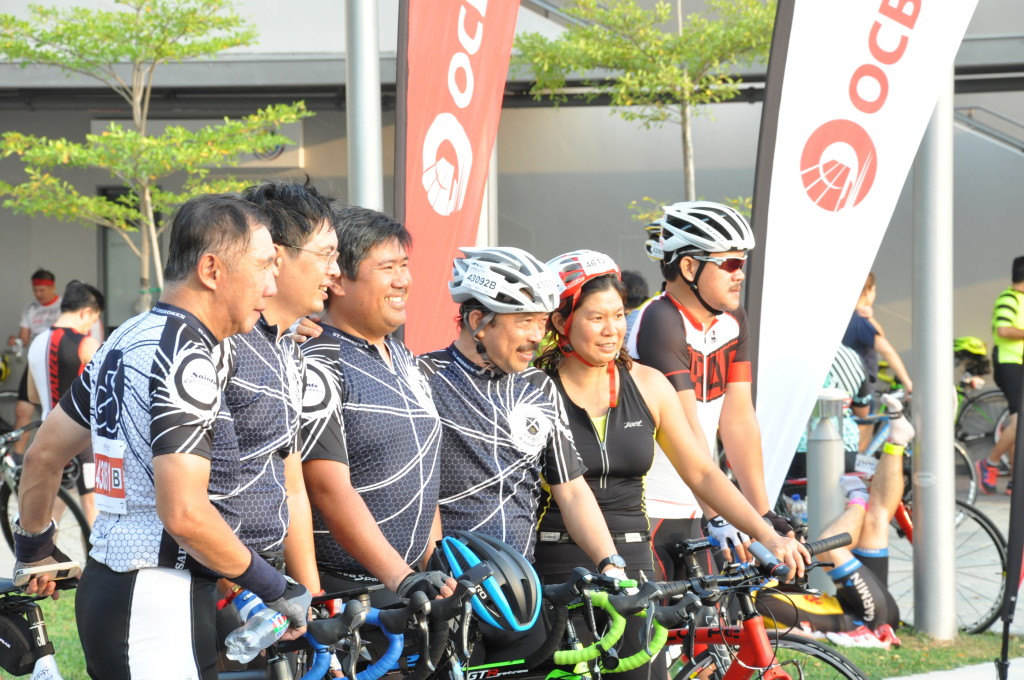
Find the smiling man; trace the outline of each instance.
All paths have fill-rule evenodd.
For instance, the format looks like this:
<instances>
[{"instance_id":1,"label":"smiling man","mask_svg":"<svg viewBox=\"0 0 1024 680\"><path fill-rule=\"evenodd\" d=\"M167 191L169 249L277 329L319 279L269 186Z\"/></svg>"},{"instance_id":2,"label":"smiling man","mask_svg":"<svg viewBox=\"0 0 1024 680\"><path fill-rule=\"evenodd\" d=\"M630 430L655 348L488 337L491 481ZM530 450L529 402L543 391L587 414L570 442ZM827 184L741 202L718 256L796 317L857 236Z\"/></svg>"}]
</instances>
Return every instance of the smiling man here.
<instances>
[{"instance_id":1,"label":"smiling man","mask_svg":"<svg viewBox=\"0 0 1024 680\"><path fill-rule=\"evenodd\" d=\"M297 344L287 335L287 329L301 317L322 312L328 289L339 274L332 202L310 183L270 180L247 188L241 195L267 215L276 253L276 295L269 300L253 331L226 339L223 346L232 358L234 370L224 394L214 433L214 455L210 481L210 498L244 543L278 570L283 570L314 593L320 589L314 557L310 506L302 477L299 429L306 366Z\"/></svg>"},{"instance_id":2,"label":"smiling man","mask_svg":"<svg viewBox=\"0 0 1024 680\"><path fill-rule=\"evenodd\" d=\"M331 286L321 322L323 333L301 345L308 365L303 418L303 473L314 511L314 538L322 585L327 591L339 591L380 582L403 598L416 589L433 596L444 591L446 580L440 573L415 571L428 554L438 500L438 452L440 425L428 387L410 351L392 335L405 321L410 281L408 250L412 239L405 227L380 212L353 206L339 209L337 217L341 275ZM374 593L375 606L385 603L386 592Z\"/></svg>"},{"instance_id":3,"label":"smiling man","mask_svg":"<svg viewBox=\"0 0 1024 680\"><path fill-rule=\"evenodd\" d=\"M665 283L664 292L641 309L627 340L627 349L634 358L661 371L674 386L689 423L699 441L706 442L709 456L716 448L716 436L720 436L731 467L748 502L782 533L792 531L784 519L772 513L765 489L760 434L751 396L751 374L746 317L740 303L746 254L756 243L746 219L730 206L698 200L666 206L657 241L648 241L648 255L659 259ZM724 546L748 541L710 506L700 504L672 468L663 452L658 451L648 480L647 503L654 544L699 536L701 515L708 517L707 530Z\"/></svg>"},{"instance_id":4,"label":"smiling man","mask_svg":"<svg viewBox=\"0 0 1024 680\"><path fill-rule=\"evenodd\" d=\"M124 322L99 350L42 425L26 457L19 495L20 516L14 522L17 568L65 561L53 542L52 507L66 462L91 442L97 461L96 505L100 512L91 534L92 550L76 596L76 618L90 677L99 679L180 678L211 680L216 679L215 578L219 573L257 594L267 605L289 617L295 635L305 629L306 608L293 602L306 589L293 585L241 541L208 498L214 427L232 361L220 344L226 337L251 331L276 291L274 275L277 256L263 212L235 195L202 195L183 204L172 220L164 291L156 308ZM28 583L29 592L53 593L54 583L38 576Z\"/></svg>"},{"instance_id":5,"label":"smiling man","mask_svg":"<svg viewBox=\"0 0 1024 680\"><path fill-rule=\"evenodd\" d=\"M506 542L532 561L542 480L546 483L569 519L569 534L601 568L623 566L589 486L582 476L584 468L573 441L563 403L550 377L529 365L547 329L548 317L559 301L560 279L528 252L512 247L461 248L466 257L456 259L449 287L453 300L459 304L459 336L448 348L421 356L420 363L429 380L443 425L440 512L443 530L476 530Z\"/></svg>"}]
</instances>

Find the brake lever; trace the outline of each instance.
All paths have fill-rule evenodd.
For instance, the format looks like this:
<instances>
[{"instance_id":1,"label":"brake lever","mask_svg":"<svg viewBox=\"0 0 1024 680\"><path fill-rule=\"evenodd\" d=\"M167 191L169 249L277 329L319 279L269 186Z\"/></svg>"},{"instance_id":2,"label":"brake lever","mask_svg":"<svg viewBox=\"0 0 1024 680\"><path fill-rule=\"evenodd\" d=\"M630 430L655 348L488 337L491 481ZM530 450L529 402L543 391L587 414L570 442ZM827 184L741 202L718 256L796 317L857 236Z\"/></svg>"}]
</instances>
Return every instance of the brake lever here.
<instances>
[{"instance_id":1,"label":"brake lever","mask_svg":"<svg viewBox=\"0 0 1024 680\"><path fill-rule=\"evenodd\" d=\"M645 611L646 615L643 634L643 651L650 657L654 656L649 646L652 635L656 609L655 610L656 604L652 601L648 605Z\"/></svg>"},{"instance_id":2,"label":"brake lever","mask_svg":"<svg viewBox=\"0 0 1024 680\"><path fill-rule=\"evenodd\" d=\"M419 591L413 595L422 594L423 598L422 602L417 603L417 606L412 615L416 628L419 632L420 650L420 658L424 660L425 665L428 670L432 672L436 669L430 657L430 640L428 620L430 609L430 602L422 591ZM416 598L412 598L409 603L412 604Z\"/></svg>"}]
</instances>

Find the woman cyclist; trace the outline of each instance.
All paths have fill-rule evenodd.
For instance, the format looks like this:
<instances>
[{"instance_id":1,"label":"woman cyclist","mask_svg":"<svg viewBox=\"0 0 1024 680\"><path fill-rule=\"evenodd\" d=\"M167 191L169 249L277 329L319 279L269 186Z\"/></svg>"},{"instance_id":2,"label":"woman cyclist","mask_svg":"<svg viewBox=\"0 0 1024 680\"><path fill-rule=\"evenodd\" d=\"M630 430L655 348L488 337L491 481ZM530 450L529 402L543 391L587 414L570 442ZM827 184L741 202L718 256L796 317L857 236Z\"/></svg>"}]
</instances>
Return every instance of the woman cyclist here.
<instances>
[{"instance_id":1,"label":"woman cyclist","mask_svg":"<svg viewBox=\"0 0 1024 680\"><path fill-rule=\"evenodd\" d=\"M648 523L644 503L644 478L653 463L655 440L661 446L684 481L701 497L713 498L725 517L736 527L764 545L800 574L808 557L798 542L779 536L700 449L672 386L659 371L633 362L623 348L626 325L624 311L625 292L616 264L607 256L593 251L574 251L551 260L547 266L560 275L564 286L558 308L550 318L554 341L535 362L551 376L563 396L573 437L587 470L585 476L601 508L619 554L628 566L627 575L635 578L642 569L649 577L654 575ZM570 541L558 506L549 495L543 499L534 563L543 582L563 582L575 566L590 563L585 553ZM648 668L639 669L647 678ZM655 669L650 677L659 677Z\"/></svg>"}]
</instances>

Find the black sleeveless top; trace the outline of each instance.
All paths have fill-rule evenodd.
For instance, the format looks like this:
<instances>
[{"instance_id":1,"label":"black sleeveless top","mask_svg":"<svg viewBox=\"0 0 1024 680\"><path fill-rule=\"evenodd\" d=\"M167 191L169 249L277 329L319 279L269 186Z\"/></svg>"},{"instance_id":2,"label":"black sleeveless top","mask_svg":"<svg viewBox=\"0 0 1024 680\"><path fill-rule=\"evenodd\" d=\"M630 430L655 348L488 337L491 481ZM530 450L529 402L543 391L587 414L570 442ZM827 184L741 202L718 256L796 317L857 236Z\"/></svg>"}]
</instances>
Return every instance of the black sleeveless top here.
<instances>
[{"instance_id":1,"label":"black sleeveless top","mask_svg":"<svg viewBox=\"0 0 1024 680\"><path fill-rule=\"evenodd\" d=\"M574 441L587 470L584 476L600 507L610 531L614 533L649 530L644 499L644 480L653 463L655 446L655 427L653 418L628 370L622 366L617 366L620 386L618 404L607 412L605 439L601 441L586 410L571 401L557 372L550 374L564 400ZM567 531L561 513L549 492L545 489L538 526L539 531Z\"/></svg>"}]
</instances>

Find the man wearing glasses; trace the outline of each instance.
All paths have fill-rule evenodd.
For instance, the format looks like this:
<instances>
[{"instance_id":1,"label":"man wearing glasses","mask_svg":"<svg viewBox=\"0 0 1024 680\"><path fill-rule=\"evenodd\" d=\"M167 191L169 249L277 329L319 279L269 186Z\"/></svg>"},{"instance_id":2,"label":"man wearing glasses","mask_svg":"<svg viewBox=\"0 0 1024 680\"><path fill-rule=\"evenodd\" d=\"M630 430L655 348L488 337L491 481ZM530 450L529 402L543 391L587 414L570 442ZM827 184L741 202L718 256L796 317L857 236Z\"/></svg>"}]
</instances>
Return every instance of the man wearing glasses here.
<instances>
[{"instance_id":1,"label":"man wearing glasses","mask_svg":"<svg viewBox=\"0 0 1024 680\"><path fill-rule=\"evenodd\" d=\"M646 242L648 254L659 262L665 282L663 293L641 309L627 340L628 351L639 361L662 371L675 387L689 423L711 455L720 435L730 464L748 501L781 533L793 531L786 521L773 513L765 489L760 435L751 395L751 375L746 318L740 304L746 254L755 244L751 228L741 214L726 205L700 201L667 205L655 238ZM700 504L674 471L664 454L658 451L647 481L647 511L651 518L653 544L700 535L700 517L707 517L707 531L724 547L737 547L741 559L748 559L743 544L748 540L720 516L714 508Z\"/></svg>"},{"instance_id":2,"label":"man wearing glasses","mask_svg":"<svg viewBox=\"0 0 1024 680\"><path fill-rule=\"evenodd\" d=\"M233 371L224 393L213 436L214 453L210 477L210 499L242 542L279 571L284 571L314 593L320 589L313 551L311 511L302 476L299 431L306 368L297 344L287 335L287 330L298 318L322 312L327 289L339 275L333 204L306 180L306 184L283 181L266 181L246 189L241 196L266 214L276 254L276 295L269 299L253 330L224 340L225 352L232 357Z\"/></svg>"}]
</instances>

